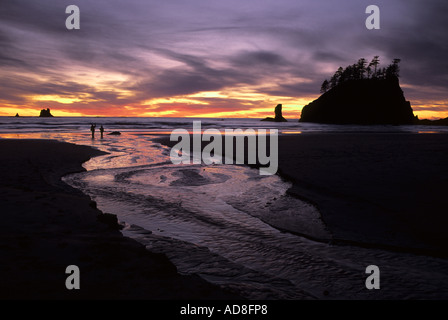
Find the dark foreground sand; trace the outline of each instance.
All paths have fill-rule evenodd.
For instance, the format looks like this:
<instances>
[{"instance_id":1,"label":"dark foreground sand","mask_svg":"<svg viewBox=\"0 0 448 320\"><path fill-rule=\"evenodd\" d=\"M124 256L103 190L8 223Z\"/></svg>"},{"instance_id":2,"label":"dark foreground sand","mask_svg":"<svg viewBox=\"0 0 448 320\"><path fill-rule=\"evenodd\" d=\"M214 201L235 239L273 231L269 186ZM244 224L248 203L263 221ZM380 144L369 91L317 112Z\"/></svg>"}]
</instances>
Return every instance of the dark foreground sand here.
<instances>
[{"instance_id":1,"label":"dark foreground sand","mask_svg":"<svg viewBox=\"0 0 448 320\"><path fill-rule=\"evenodd\" d=\"M344 243L356 243L364 245L383 246L390 249L448 257L448 201L448 134L421 134L393 133L388 134L356 133L345 134L306 134L294 136L282 136L279 140L279 174L293 182L290 193L314 203L321 213L335 240Z\"/></svg>"},{"instance_id":2,"label":"dark foreground sand","mask_svg":"<svg viewBox=\"0 0 448 320\"><path fill-rule=\"evenodd\" d=\"M150 253L135 241L122 236L114 223L106 223L99 221L98 217L104 217L89 197L61 182L60 177L68 173L83 170L81 163L100 153L92 148L47 140L0 140L0 299L166 299L228 299L237 297L225 292L195 276L183 276L178 274L175 268L164 255ZM80 269L81 290L67 290L64 283L69 275L64 272L69 265L77 265Z\"/></svg>"},{"instance_id":3,"label":"dark foreground sand","mask_svg":"<svg viewBox=\"0 0 448 320\"><path fill-rule=\"evenodd\" d=\"M278 174L294 184L288 193L312 203L318 208L324 221L332 235L334 243L379 247L396 250L444 257L448 257L448 200L448 134L368 133L308 133L296 135L279 135L279 165ZM157 140L162 144L173 146L176 142L169 141L169 135Z\"/></svg>"}]
</instances>

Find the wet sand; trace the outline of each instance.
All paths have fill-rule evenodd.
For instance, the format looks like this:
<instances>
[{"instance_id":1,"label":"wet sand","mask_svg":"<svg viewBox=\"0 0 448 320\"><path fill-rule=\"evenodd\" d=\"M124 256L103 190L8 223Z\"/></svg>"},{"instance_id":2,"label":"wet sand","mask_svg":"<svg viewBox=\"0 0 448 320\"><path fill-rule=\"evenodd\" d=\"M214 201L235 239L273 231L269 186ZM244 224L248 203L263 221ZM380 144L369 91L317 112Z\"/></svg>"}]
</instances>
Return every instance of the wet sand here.
<instances>
[{"instance_id":1,"label":"wet sand","mask_svg":"<svg viewBox=\"0 0 448 320\"><path fill-rule=\"evenodd\" d=\"M117 228L118 224L97 209L95 203L87 196L63 183L60 179L65 174L82 171L81 163L102 153L89 147L47 140L0 140L0 204L1 208L0 221L0 299L59 299L148 299L155 300L234 299L238 297L206 282L197 276L185 276L178 273L175 267L164 255L149 252L139 243L123 236ZM65 272L68 265L77 265L80 270L80 290L68 290L64 284L68 276Z\"/></svg>"},{"instance_id":2,"label":"wet sand","mask_svg":"<svg viewBox=\"0 0 448 320\"><path fill-rule=\"evenodd\" d=\"M325 223L332 234L333 243L383 248L392 250L444 257L448 257L448 235L446 228L448 221L446 196L448 189L448 134L368 133L307 133L305 134L279 136L279 163L278 174L293 184L289 193L316 206L319 210ZM175 144L167 136L156 140L161 143L170 146Z\"/></svg>"},{"instance_id":3,"label":"wet sand","mask_svg":"<svg viewBox=\"0 0 448 320\"><path fill-rule=\"evenodd\" d=\"M333 234L334 240L343 243L359 243L365 246L379 246L395 250L427 254L448 257L448 235L446 228L448 221L446 197L448 191L448 134L364 134L344 134L284 136L279 141L279 174L291 180L294 184L289 193L309 200L316 205Z\"/></svg>"}]
</instances>

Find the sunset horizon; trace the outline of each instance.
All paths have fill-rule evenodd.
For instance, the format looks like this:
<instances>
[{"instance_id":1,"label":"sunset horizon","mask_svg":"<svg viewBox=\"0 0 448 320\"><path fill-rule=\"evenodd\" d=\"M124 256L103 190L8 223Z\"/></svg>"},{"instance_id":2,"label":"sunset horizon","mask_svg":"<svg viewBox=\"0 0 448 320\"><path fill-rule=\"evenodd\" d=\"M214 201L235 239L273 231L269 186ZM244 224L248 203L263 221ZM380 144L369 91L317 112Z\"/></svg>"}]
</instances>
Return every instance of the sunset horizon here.
<instances>
[{"instance_id":1,"label":"sunset horizon","mask_svg":"<svg viewBox=\"0 0 448 320\"><path fill-rule=\"evenodd\" d=\"M382 1L376 3L381 10L381 29L369 31L365 26L367 1L349 1L335 8L328 1L292 3L285 1L267 1L255 7L235 2L215 3L173 1L168 5L150 1L134 0L125 6L119 1L112 2L79 0L76 4L80 11L80 29L68 30L64 22L69 18L64 4L48 0L38 4L30 1L8 1L1 6L0 38L2 73L0 77L0 116L35 116L42 108L50 108L54 116L217 117L263 118L271 115L276 104L283 104L284 118L299 119L302 107L319 97L320 84L338 68L361 58L380 57L380 65L385 67L395 58L402 59L400 84L416 115L421 119L448 118L448 106L446 88L447 76L444 58L448 51L441 32L445 27L442 2L425 3L397 1L393 3Z\"/></svg>"}]
</instances>

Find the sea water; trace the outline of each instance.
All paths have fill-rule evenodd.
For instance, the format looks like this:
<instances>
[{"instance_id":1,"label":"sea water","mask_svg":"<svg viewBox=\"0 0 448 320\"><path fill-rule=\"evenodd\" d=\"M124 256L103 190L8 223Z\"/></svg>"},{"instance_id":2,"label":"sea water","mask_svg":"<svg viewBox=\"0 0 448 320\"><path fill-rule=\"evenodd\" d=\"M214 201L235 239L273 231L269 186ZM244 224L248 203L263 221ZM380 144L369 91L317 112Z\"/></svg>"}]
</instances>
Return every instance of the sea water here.
<instances>
[{"instance_id":1,"label":"sea water","mask_svg":"<svg viewBox=\"0 0 448 320\"><path fill-rule=\"evenodd\" d=\"M170 149L154 140L162 133L168 133L175 128L191 128L192 120L188 119L71 118L51 119L30 118L0 125L1 137L53 139L95 147L109 153L92 159L84 164L87 171L63 177L65 182L89 195L103 212L116 214L120 222L124 225L123 234L142 243L151 251L165 254L183 274L196 274L211 282L233 290L250 299L373 299L448 298L448 262L443 259L393 252L372 248L332 244L331 235L314 206L286 194L291 184L277 175L260 176L257 170L241 165L173 165L169 157ZM267 124L245 119L207 119L202 125L207 128L278 128L281 134L292 132L333 132L342 129L336 126L307 125L297 123ZM381 290L368 290L365 285L367 266L374 264L381 269ZM122 135L91 139L89 129L92 122L105 126L106 132L121 131ZM397 131L395 127L379 126L362 129L381 132ZM342 130L355 130L360 129L354 126Z\"/></svg>"}]
</instances>

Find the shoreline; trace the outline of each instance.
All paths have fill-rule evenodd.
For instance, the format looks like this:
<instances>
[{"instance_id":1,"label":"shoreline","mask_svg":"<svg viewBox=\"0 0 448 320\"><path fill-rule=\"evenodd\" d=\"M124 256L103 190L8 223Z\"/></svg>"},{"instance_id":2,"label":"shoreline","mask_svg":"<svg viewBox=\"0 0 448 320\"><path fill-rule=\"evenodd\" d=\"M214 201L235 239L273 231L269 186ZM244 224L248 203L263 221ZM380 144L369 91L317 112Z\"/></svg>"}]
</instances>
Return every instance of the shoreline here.
<instances>
[{"instance_id":1,"label":"shoreline","mask_svg":"<svg viewBox=\"0 0 448 320\"><path fill-rule=\"evenodd\" d=\"M1 273L0 300L80 300L91 299L98 300L111 299L127 300L131 299L162 300L241 300L238 296L209 283L195 275L181 275L165 255L151 252L138 242L122 235L115 217L101 212L87 195L65 184L60 178L64 175L85 170L81 165L90 158L104 153L91 147L49 140L0 139L2 154L0 158L0 202L2 209L0 224L2 230L0 245ZM68 265L77 265L80 270L80 290L69 290L64 286L68 275L65 271Z\"/></svg>"}]
</instances>

